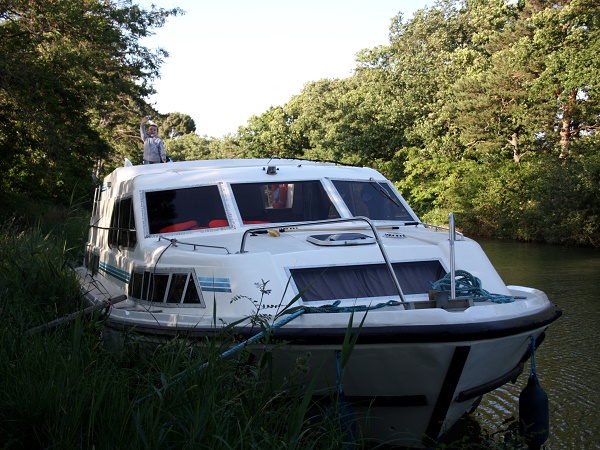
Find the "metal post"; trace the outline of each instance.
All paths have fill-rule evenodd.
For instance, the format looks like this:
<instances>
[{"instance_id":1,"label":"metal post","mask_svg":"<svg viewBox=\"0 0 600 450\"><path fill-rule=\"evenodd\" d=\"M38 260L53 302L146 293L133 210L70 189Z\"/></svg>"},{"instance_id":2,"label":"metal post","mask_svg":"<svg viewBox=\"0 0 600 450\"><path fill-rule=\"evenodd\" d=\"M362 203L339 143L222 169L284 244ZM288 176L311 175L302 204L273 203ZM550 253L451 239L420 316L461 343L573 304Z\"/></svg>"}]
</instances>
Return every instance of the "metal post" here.
<instances>
[{"instance_id":1,"label":"metal post","mask_svg":"<svg viewBox=\"0 0 600 450\"><path fill-rule=\"evenodd\" d=\"M454 216L451 211L449 214L449 234L450 256L450 261L451 283L451 299L456 299L456 291L455 268L455 250L454 246L455 240L455 227Z\"/></svg>"}]
</instances>

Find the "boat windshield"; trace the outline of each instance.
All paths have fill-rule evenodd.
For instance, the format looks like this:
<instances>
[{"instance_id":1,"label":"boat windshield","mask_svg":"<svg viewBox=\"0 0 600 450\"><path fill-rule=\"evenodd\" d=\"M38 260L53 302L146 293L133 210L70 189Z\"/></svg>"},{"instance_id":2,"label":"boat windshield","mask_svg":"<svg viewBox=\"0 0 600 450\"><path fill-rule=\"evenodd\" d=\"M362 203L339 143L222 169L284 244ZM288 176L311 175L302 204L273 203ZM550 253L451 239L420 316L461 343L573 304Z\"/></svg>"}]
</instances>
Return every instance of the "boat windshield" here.
<instances>
[{"instance_id":1,"label":"boat windshield","mask_svg":"<svg viewBox=\"0 0 600 450\"><path fill-rule=\"evenodd\" d=\"M151 234L178 232L188 230L223 227L229 226L222 200L217 185L195 187L145 192L145 200L147 212L149 232Z\"/></svg>"},{"instance_id":2,"label":"boat windshield","mask_svg":"<svg viewBox=\"0 0 600 450\"><path fill-rule=\"evenodd\" d=\"M319 180L312 181L301 181L270 183L240 183L231 185L235 200L244 224L295 222L332 219L339 218L340 216Z\"/></svg>"},{"instance_id":3,"label":"boat windshield","mask_svg":"<svg viewBox=\"0 0 600 450\"><path fill-rule=\"evenodd\" d=\"M373 180L365 181L331 180L353 216L365 216L373 220L380 220L401 221L406 222L415 220L403 205L395 192L389 184L384 182L378 182Z\"/></svg>"}]
</instances>

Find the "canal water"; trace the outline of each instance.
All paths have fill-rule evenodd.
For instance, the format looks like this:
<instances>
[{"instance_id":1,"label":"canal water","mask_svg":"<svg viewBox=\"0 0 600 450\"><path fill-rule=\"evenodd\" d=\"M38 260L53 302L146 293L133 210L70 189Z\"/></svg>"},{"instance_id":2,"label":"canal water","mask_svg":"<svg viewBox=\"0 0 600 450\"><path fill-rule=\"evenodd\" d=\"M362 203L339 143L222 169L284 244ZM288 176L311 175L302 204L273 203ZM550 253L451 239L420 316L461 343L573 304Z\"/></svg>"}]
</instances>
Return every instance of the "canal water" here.
<instances>
[{"instance_id":1,"label":"canal water","mask_svg":"<svg viewBox=\"0 0 600 450\"><path fill-rule=\"evenodd\" d=\"M565 248L545 245L498 241L478 240L497 269L506 284L534 287L543 290L553 302L561 307L563 315L548 328L545 340L536 353L536 366L539 382L549 397L550 421L550 435L545 445L546 449L558 450L567 449L600 449L600 251L593 249ZM484 443L485 436L494 435L494 442L513 442L518 415L518 396L525 386L530 372L530 364L526 363L526 369L515 384L508 384L493 392L485 395L478 409L460 425L464 430L463 438L468 437L474 442Z\"/></svg>"}]
</instances>

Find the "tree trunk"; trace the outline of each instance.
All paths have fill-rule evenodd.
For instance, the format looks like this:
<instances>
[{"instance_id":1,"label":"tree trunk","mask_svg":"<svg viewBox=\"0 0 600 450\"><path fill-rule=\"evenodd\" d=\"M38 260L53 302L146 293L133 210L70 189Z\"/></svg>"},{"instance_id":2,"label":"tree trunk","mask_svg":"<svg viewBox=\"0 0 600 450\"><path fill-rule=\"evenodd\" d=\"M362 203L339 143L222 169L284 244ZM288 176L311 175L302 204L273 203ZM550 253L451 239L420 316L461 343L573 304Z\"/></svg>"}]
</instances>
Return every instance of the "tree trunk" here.
<instances>
[{"instance_id":1,"label":"tree trunk","mask_svg":"<svg viewBox=\"0 0 600 450\"><path fill-rule=\"evenodd\" d=\"M511 137L510 141L509 142L513 149L513 158L516 163L519 163L520 161L521 156L519 151L518 140L518 136L517 132L514 132Z\"/></svg>"},{"instance_id":2,"label":"tree trunk","mask_svg":"<svg viewBox=\"0 0 600 450\"><path fill-rule=\"evenodd\" d=\"M572 90L569 95L568 101L563 107L560 134L560 158L565 158L569 152L569 147L572 130L572 125L574 118L574 114L577 102L577 90Z\"/></svg>"}]
</instances>

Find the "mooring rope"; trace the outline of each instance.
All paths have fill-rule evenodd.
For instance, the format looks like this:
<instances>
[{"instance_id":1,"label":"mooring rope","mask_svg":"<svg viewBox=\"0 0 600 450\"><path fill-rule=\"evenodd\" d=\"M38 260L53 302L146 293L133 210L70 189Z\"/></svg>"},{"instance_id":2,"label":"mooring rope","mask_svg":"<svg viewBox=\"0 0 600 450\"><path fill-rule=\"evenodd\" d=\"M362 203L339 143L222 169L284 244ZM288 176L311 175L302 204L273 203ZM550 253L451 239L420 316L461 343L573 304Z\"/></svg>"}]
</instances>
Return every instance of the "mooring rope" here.
<instances>
[{"instance_id":1,"label":"mooring rope","mask_svg":"<svg viewBox=\"0 0 600 450\"><path fill-rule=\"evenodd\" d=\"M370 311L388 306L398 306L403 305L403 302L392 300L374 305L356 305L344 307L337 306L342 302L337 300L333 303L316 307L312 307L304 305L292 308L288 311L295 311L302 310L306 313L333 313L356 312Z\"/></svg>"},{"instance_id":2,"label":"mooring rope","mask_svg":"<svg viewBox=\"0 0 600 450\"><path fill-rule=\"evenodd\" d=\"M474 301L490 301L498 303L508 303L513 302L518 298L526 298L524 297L509 296L500 294L493 294L482 288L481 280L468 272L463 270L456 270L454 275L455 279L456 298L473 298ZM442 278L432 284L432 289L443 291L450 291L452 274L448 273Z\"/></svg>"},{"instance_id":3,"label":"mooring rope","mask_svg":"<svg viewBox=\"0 0 600 450\"><path fill-rule=\"evenodd\" d=\"M536 341L534 335L529 335L531 341L530 346L531 351L530 364L530 375L537 375L535 359L535 357Z\"/></svg>"}]
</instances>

